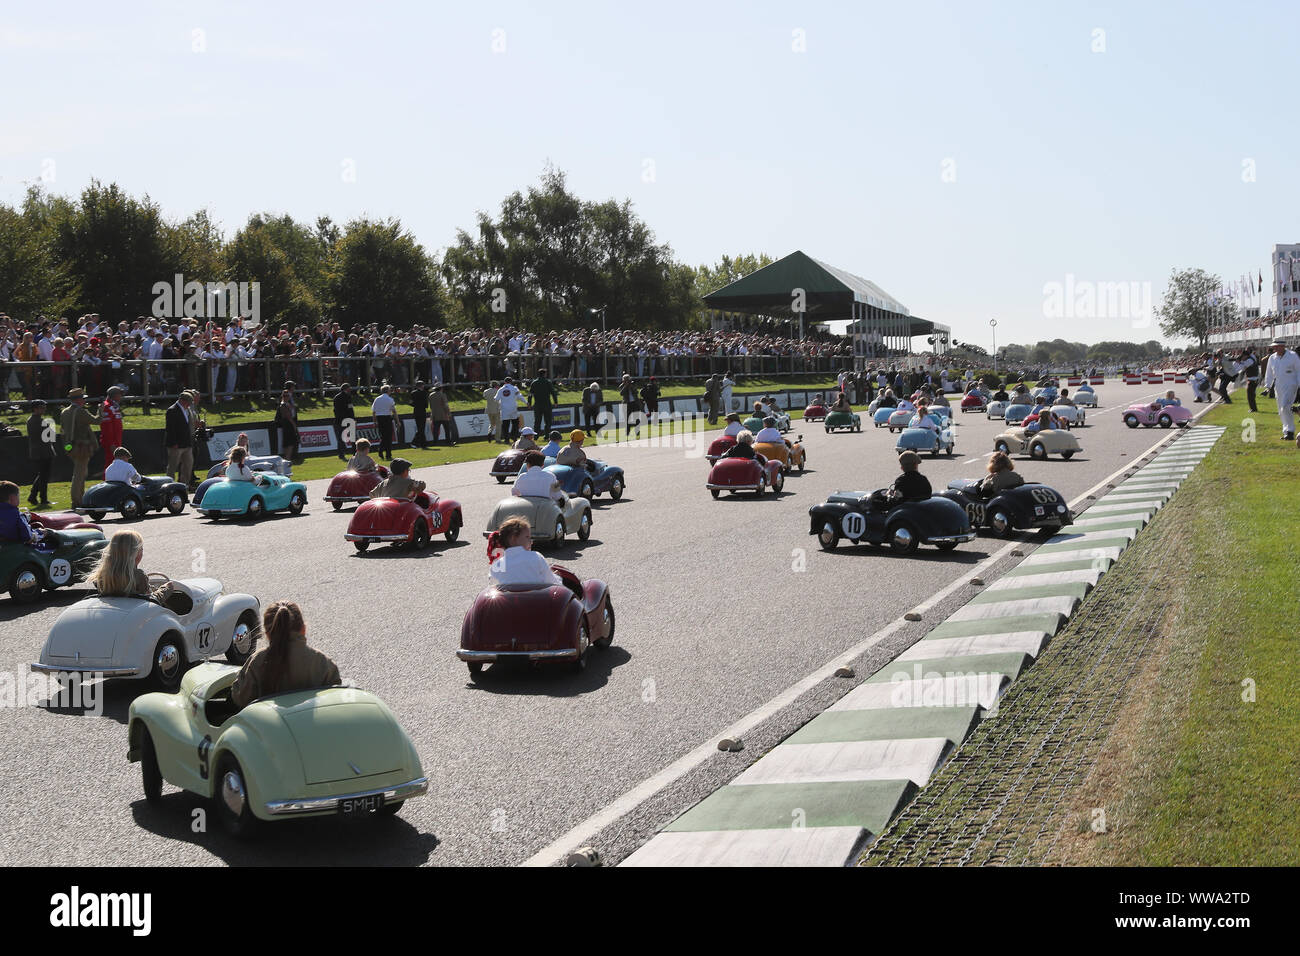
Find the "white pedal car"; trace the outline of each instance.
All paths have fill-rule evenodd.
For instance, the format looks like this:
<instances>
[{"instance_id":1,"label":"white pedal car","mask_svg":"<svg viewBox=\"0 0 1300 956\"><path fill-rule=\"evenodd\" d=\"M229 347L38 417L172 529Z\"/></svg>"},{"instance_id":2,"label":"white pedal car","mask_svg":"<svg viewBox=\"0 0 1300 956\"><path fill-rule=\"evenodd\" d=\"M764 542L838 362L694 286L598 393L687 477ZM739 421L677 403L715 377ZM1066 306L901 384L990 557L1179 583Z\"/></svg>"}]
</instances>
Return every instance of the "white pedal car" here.
<instances>
[{"instance_id":1,"label":"white pedal car","mask_svg":"<svg viewBox=\"0 0 1300 956\"><path fill-rule=\"evenodd\" d=\"M567 534L575 534L580 541L586 541L590 536L592 525L592 509L588 499L566 495L563 508L550 498L517 496L505 498L498 502L491 513L484 535L488 536L510 517L525 517L529 522L534 542L562 546Z\"/></svg>"},{"instance_id":2,"label":"white pedal car","mask_svg":"<svg viewBox=\"0 0 1300 956\"><path fill-rule=\"evenodd\" d=\"M78 602L60 613L47 637L38 662L31 665L31 671L49 673L74 672L124 678L150 678L162 689L174 693L189 665L223 654L230 663L241 664L252 654L260 628L260 601L249 594L224 594L221 582L210 577L175 581L166 605L144 598L95 596ZM150 575L151 588L169 581L163 574Z\"/></svg>"},{"instance_id":3,"label":"white pedal car","mask_svg":"<svg viewBox=\"0 0 1300 956\"><path fill-rule=\"evenodd\" d=\"M1084 426L1086 416L1084 410L1076 406L1064 405L1053 405L1051 411L1066 422L1069 428L1080 427Z\"/></svg>"},{"instance_id":4,"label":"white pedal car","mask_svg":"<svg viewBox=\"0 0 1300 956\"><path fill-rule=\"evenodd\" d=\"M1077 406L1097 407L1098 403L1097 397L1094 390L1081 388L1073 393L1073 398Z\"/></svg>"},{"instance_id":5,"label":"white pedal car","mask_svg":"<svg viewBox=\"0 0 1300 956\"><path fill-rule=\"evenodd\" d=\"M1003 401L992 401L987 404L986 409L987 419L1004 419L1006 410L1008 403Z\"/></svg>"}]
</instances>

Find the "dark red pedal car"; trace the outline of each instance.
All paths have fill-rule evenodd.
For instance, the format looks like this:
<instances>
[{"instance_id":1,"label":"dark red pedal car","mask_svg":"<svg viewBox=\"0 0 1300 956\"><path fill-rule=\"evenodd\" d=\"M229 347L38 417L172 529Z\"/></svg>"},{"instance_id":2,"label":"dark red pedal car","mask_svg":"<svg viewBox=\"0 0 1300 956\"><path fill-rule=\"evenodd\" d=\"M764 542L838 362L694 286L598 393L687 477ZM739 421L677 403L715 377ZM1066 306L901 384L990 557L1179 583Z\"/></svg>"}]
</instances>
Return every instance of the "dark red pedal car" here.
<instances>
[{"instance_id":1,"label":"dark red pedal car","mask_svg":"<svg viewBox=\"0 0 1300 956\"><path fill-rule=\"evenodd\" d=\"M804 411L804 420L811 421L824 420L827 414L828 409L824 404L814 403L807 406Z\"/></svg>"},{"instance_id":2,"label":"dark red pedal car","mask_svg":"<svg viewBox=\"0 0 1300 956\"><path fill-rule=\"evenodd\" d=\"M754 459L740 458L723 458L712 467L706 486L716 500L723 491L734 493L741 491L751 491L760 496L770 489L773 494L779 494L783 488L784 476L781 461L770 460L760 455Z\"/></svg>"},{"instance_id":3,"label":"dark red pedal car","mask_svg":"<svg viewBox=\"0 0 1300 956\"><path fill-rule=\"evenodd\" d=\"M724 435L712 441L705 456L707 461L711 466L717 463L728 450L736 444L736 438L733 436L726 436Z\"/></svg>"},{"instance_id":4,"label":"dark red pedal car","mask_svg":"<svg viewBox=\"0 0 1300 956\"><path fill-rule=\"evenodd\" d=\"M557 585L490 586L480 593L465 616L456 656L467 664L472 679L478 680L485 664L500 661L515 661L537 664L560 661L576 672L584 671L591 646L603 651L612 645L616 619L606 583L594 579L583 581L564 567L551 566L564 583Z\"/></svg>"},{"instance_id":5,"label":"dark red pedal car","mask_svg":"<svg viewBox=\"0 0 1300 956\"><path fill-rule=\"evenodd\" d=\"M358 472L350 470L342 472L334 476L323 499L331 503L335 511L340 511L345 503L369 501L370 492L389 476L389 470L382 465L372 472Z\"/></svg>"},{"instance_id":6,"label":"dark red pedal car","mask_svg":"<svg viewBox=\"0 0 1300 956\"><path fill-rule=\"evenodd\" d=\"M42 528L53 530L85 529L102 530L99 524L88 521L85 516L71 511L45 513L29 512L29 524L33 529Z\"/></svg>"},{"instance_id":7,"label":"dark red pedal car","mask_svg":"<svg viewBox=\"0 0 1300 956\"><path fill-rule=\"evenodd\" d=\"M400 546L409 544L418 549L427 548L432 536L442 534L449 543L457 540L463 522L460 504L452 499L444 499L421 492L412 499L383 497L365 500L351 516L345 538L353 543L357 551L364 552L373 543L390 543Z\"/></svg>"}]
</instances>

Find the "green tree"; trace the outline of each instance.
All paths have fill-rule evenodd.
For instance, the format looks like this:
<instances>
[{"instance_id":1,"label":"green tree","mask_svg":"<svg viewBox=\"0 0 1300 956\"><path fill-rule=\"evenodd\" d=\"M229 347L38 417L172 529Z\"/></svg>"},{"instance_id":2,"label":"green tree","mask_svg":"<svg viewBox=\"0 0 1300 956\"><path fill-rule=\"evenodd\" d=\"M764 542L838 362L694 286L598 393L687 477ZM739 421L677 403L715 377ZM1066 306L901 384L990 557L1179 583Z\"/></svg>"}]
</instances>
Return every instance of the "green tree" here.
<instances>
[{"instance_id":1,"label":"green tree","mask_svg":"<svg viewBox=\"0 0 1300 956\"><path fill-rule=\"evenodd\" d=\"M1232 322L1236 317L1236 305L1229 300L1218 300L1217 295L1222 285L1221 278L1198 268L1171 272L1163 303L1158 312L1162 333L1172 338L1193 338L1202 349L1206 346L1212 317Z\"/></svg>"},{"instance_id":2,"label":"green tree","mask_svg":"<svg viewBox=\"0 0 1300 956\"><path fill-rule=\"evenodd\" d=\"M440 326L447 311L434 262L396 219L382 222L359 219L348 224L337 244L329 269L328 284L332 315L338 321L347 325L377 323L382 327L390 324L397 328L408 328L414 324Z\"/></svg>"},{"instance_id":3,"label":"green tree","mask_svg":"<svg viewBox=\"0 0 1300 956\"><path fill-rule=\"evenodd\" d=\"M226 279L232 282L259 282L259 304L263 319L269 324L310 324L319 320L326 308L326 273L337 231L327 219L318 221L315 231L286 215L276 217L253 214L225 249Z\"/></svg>"},{"instance_id":4,"label":"green tree","mask_svg":"<svg viewBox=\"0 0 1300 956\"><path fill-rule=\"evenodd\" d=\"M0 203L0 307L16 318L31 320L41 315L60 316L73 308L80 296L75 282L63 265L55 261L52 254L53 222L57 208L67 203L65 199L48 197L37 187L31 187L20 211Z\"/></svg>"}]
</instances>

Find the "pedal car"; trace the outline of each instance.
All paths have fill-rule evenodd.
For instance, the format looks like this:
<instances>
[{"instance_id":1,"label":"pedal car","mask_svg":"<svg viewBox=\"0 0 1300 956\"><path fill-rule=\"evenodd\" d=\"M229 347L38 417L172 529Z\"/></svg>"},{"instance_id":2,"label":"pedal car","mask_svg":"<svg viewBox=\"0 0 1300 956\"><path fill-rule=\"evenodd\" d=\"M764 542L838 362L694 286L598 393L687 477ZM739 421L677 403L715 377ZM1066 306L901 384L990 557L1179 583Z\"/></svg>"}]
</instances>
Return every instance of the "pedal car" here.
<instances>
[{"instance_id":1,"label":"pedal car","mask_svg":"<svg viewBox=\"0 0 1300 956\"><path fill-rule=\"evenodd\" d=\"M175 581L165 605L146 598L93 596L78 602L59 614L32 669L37 672L96 672L108 677L149 679L166 691L178 689L187 666L222 653L230 663L241 664L252 654L260 628L260 602L249 594L223 594L222 582L208 577ZM151 586L157 587L169 580L163 575L150 575Z\"/></svg>"},{"instance_id":2,"label":"pedal car","mask_svg":"<svg viewBox=\"0 0 1300 956\"><path fill-rule=\"evenodd\" d=\"M726 436L724 435L712 441L705 456L706 459L710 465L714 464L732 447L736 444L736 438L733 436Z\"/></svg>"},{"instance_id":3,"label":"pedal car","mask_svg":"<svg viewBox=\"0 0 1300 956\"><path fill-rule=\"evenodd\" d=\"M479 679L484 664L510 660L534 663L563 660L574 672L585 669L590 646L604 651L611 645L615 631L615 617L606 583L591 578L584 582L564 567L551 567L564 583L557 585L490 586L479 594L463 620L458 658L467 664L472 680Z\"/></svg>"},{"instance_id":4,"label":"pedal car","mask_svg":"<svg viewBox=\"0 0 1300 956\"><path fill-rule=\"evenodd\" d=\"M217 480L206 490L201 503L195 510L212 519L234 516L258 518L269 512L285 510L296 516L301 513L307 501L305 484L276 474L260 473L251 481Z\"/></svg>"},{"instance_id":5,"label":"pedal car","mask_svg":"<svg viewBox=\"0 0 1300 956\"><path fill-rule=\"evenodd\" d=\"M457 540L462 523L461 505L456 501L419 492L414 498L379 497L363 502L352 515L344 539L352 542L358 552L364 552L373 543L391 543L399 547L409 544L420 551L428 546L433 535L444 535L449 543Z\"/></svg>"},{"instance_id":6,"label":"pedal car","mask_svg":"<svg viewBox=\"0 0 1300 956\"><path fill-rule=\"evenodd\" d=\"M809 421L817 421L825 418L828 410L824 404L817 403L807 405L804 411L804 420Z\"/></svg>"},{"instance_id":7,"label":"pedal car","mask_svg":"<svg viewBox=\"0 0 1300 956\"><path fill-rule=\"evenodd\" d=\"M189 500L187 486L183 483L173 481L168 475L145 477L139 485L132 485L125 482L106 482L95 485L84 493L81 507L73 510L79 513L88 515L92 520L97 522L103 519L108 512L118 511L124 519L130 520L142 517L152 511L167 511L173 515L182 514Z\"/></svg>"},{"instance_id":8,"label":"pedal car","mask_svg":"<svg viewBox=\"0 0 1300 956\"><path fill-rule=\"evenodd\" d=\"M706 486L716 500L723 491L733 494L739 491L752 491L760 497L770 488L773 494L779 494L783 487L784 475L781 463L776 460L770 460L761 456L755 459L737 458L724 458L712 467Z\"/></svg>"},{"instance_id":9,"label":"pedal car","mask_svg":"<svg viewBox=\"0 0 1300 956\"><path fill-rule=\"evenodd\" d=\"M1098 403L1095 391L1089 386L1080 386L1074 393L1073 397L1076 405L1087 407L1096 407Z\"/></svg>"},{"instance_id":10,"label":"pedal car","mask_svg":"<svg viewBox=\"0 0 1300 956\"><path fill-rule=\"evenodd\" d=\"M1059 394L1059 390L1054 384L1033 389L1030 396L1035 400L1041 397L1046 399L1049 405L1055 401Z\"/></svg>"},{"instance_id":11,"label":"pedal car","mask_svg":"<svg viewBox=\"0 0 1300 956\"><path fill-rule=\"evenodd\" d=\"M1168 428L1174 425L1184 429L1192 419L1192 411L1179 405L1166 405L1138 403L1130 406L1123 414L1123 422L1130 428L1158 426L1162 428Z\"/></svg>"},{"instance_id":12,"label":"pedal car","mask_svg":"<svg viewBox=\"0 0 1300 956\"><path fill-rule=\"evenodd\" d=\"M986 415L988 420L999 419L1004 419L1007 406L1006 402L994 400L988 403L986 409Z\"/></svg>"},{"instance_id":13,"label":"pedal car","mask_svg":"<svg viewBox=\"0 0 1300 956\"><path fill-rule=\"evenodd\" d=\"M962 413L973 412L981 412L985 411L988 403L984 395L977 391L970 391L962 398L960 406Z\"/></svg>"},{"instance_id":14,"label":"pedal car","mask_svg":"<svg viewBox=\"0 0 1300 956\"><path fill-rule=\"evenodd\" d=\"M998 537L1008 537L1017 530L1058 529L1072 523L1072 515L1064 498L1054 489L1042 484L1028 483L1001 491L988 498L979 495L979 479L955 479L940 495L953 501L965 509L973 528L989 528Z\"/></svg>"},{"instance_id":15,"label":"pedal car","mask_svg":"<svg viewBox=\"0 0 1300 956\"><path fill-rule=\"evenodd\" d=\"M878 497L862 491L831 493L826 502L809 508L810 534L817 535L819 545L826 550L834 550L842 537L856 544L864 542L877 546L887 544L895 554L906 555L915 552L920 544L933 545L944 551L952 550L960 543L972 540L975 536L966 512L962 507L945 498L935 497L919 502L905 502L892 506L880 506Z\"/></svg>"},{"instance_id":16,"label":"pedal car","mask_svg":"<svg viewBox=\"0 0 1300 956\"><path fill-rule=\"evenodd\" d=\"M513 496L502 499L494 506L484 533L485 538L508 518L518 516L528 519L532 532L534 542L562 545L567 533L575 533L580 541L589 540L592 524L592 511L589 500L579 497L567 496L562 507L551 498Z\"/></svg>"},{"instance_id":17,"label":"pedal car","mask_svg":"<svg viewBox=\"0 0 1300 956\"><path fill-rule=\"evenodd\" d=\"M614 501L621 499L625 488L624 468L603 461L588 458L584 465L575 467L551 463L545 466L544 470L554 474L562 490L567 494L592 501L602 493L608 492Z\"/></svg>"},{"instance_id":18,"label":"pedal car","mask_svg":"<svg viewBox=\"0 0 1300 956\"><path fill-rule=\"evenodd\" d=\"M510 449L497 456L489 473L500 483L504 483L508 479L517 477L523 468L526 451Z\"/></svg>"},{"instance_id":19,"label":"pedal car","mask_svg":"<svg viewBox=\"0 0 1300 956\"><path fill-rule=\"evenodd\" d=\"M860 416L854 412L830 411L824 419L824 429L828 433L842 429L848 431L861 432Z\"/></svg>"},{"instance_id":20,"label":"pedal car","mask_svg":"<svg viewBox=\"0 0 1300 956\"><path fill-rule=\"evenodd\" d=\"M942 451L949 455L953 454L955 443L954 429L946 424L936 430L917 427L908 427L902 430L896 442L895 451L899 453L909 450L920 452L927 452L936 457Z\"/></svg>"},{"instance_id":21,"label":"pedal car","mask_svg":"<svg viewBox=\"0 0 1300 956\"><path fill-rule=\"evenodd\" d=\"M323 498L330 503L335 511L340 511L346 502L363 502L369 500L369 495L381 482L389 477L389 470L381 465L373 472L360 472L349 470L336 474L332 479Z\"/></svg>"},{"instance_id":22,"label":"pedal car","mask_svg":"<svg viewBox=\"0 0 1300 956\"><path fill-rule=\"evenodd\" d=\"M1019 425L1033 410L1033 406L1023 403L1016 403L1007 406L1004 413L1004 420L1009 425Z\"/></svg>"},{"instance_id":23,"label":"pedal car","mask_svg":"<svg viewBox=\"0 0 1300 956\"><path fill-rule=\"evenodd\" d=\"M1056 405L1051 407L1051 411L1065 421L1068 428L1081 427L1085 426L1086 414L1082 408L1070 405Z\"/></svg>"},{"instance_id":24,"label":"pedal car","mask_svg":"<svg viewBox=\"0 0 1300 956\"><path fill-rule=\"evenodd\" d=\"M9 542L0 543L0 585L7 588L12 599L18 603L32 603L43 591L81 582L94 571L107 540L100 530L89 528L70 528L59 531L48 531L40 545Z\"/></svg>"},{"instance_id":25,"label":"pedal car","mask_svg":"<svg viewBox=\"0 0 1300 956\"><path fill-rule=\"evenodd\" d=\"M240 668L208 662L187 672L178 693L148 693L136 699L129 708L128 761L140 763L144 795L151 804L160 801L164 781L210 800L225 830L237 838L252 834L259 822L304 817L386 817L397 813L406 800L425 794L428 784L413 744L390 710L375 695L354 687L334 687L292 692L261 698L236 711L229 696Z\"/></svg>"},{"instance_id":26,"label":"pedal car","mask_svg":"<svg viewBox=\"0 0 1300 956\"><path fill-rule=\"evenodd\" d=\"M897 410L896 407L888 406L884 406L876 409L872 416L873 422L875 427L883 427L888 425L891 417Z\"/></svg>"},{"instance_id":27,"label":"pedal car","mask_svg":"<svg viewBox=\"0 0 1300 956\"><path fill-rule=\"evenodd\" d=\"M756 433L764 427L763 418L756 416L751 416L742 422L743 427L751 432Z\"/></svg>"},{"instance_id":28,"label":"pedal car","mask_svg":"<svg viewBox=\"0 0 1300 956\"><path fill-rule=\"evenodd\" d=\"M767 459L779 461L785 474L789 474L796 465L801 473L806 468L806 452L801 443L802 439L801 434L793 442L789 439L785 439L779 444L772 442L756 442L754 446L755 452Z\"/></svg>"},{"instance_id":29,"label":"pedal car","mask_svg":"<svg viewBox=\"0 0 1300 956\"><path fill-rule=\"evenodd\" d=\"M901 431L908 427L908 423L915 414L915 409L893 409L887 421L887 426L890 432Z\"/></svg>"},{"instance_id":30,"label":"pedal car","mask_svg":"<svg viewBox=\"0 0 1300 956\"><path fill-rule=\"evenodd\" d=\"M28 512L29 525L34 529L62 530L81 529L100 530L100 525L88 521L82 516L73 511L44 513Z\"/></svg>"},{"instance_id":31,"label":"pedal car","mask_svg":"<svg viewBox=\"0 0 1300 956\"><path fill-rule=\"evenodd\" d=\"M994 450L1010 454L1026 454L1035 459L1044 460L1051 454L1060 454L1062 458L1068 460L1081 449L1079 442L1070 432L1064 429L1045 429L1031 435L1026 435L1026 428L1010 428L996 437L994 443Z\"/></svg>"}]
</instances>

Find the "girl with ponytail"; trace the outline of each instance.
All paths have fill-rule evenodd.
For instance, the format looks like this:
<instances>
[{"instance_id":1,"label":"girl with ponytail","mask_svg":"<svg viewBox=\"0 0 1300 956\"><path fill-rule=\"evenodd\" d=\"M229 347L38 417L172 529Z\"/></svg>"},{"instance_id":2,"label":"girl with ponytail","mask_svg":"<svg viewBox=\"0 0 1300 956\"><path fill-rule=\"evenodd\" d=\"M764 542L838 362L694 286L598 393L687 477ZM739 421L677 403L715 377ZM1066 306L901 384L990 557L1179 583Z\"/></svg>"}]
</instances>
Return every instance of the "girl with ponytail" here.
<instances>
[{"instance_id":1,"label":"girl with ponytail","mask_svg":"<svg viewBox=\"0 0 1300 956\"><path fill-rule=\"evenodd\" d=\"M241 708L258 699L274 695L341 684L340 670L329 657L305 644L306 627L300 607L292 602L274 602L266 608L263 615L262 632L269 644L246 661L232 688L232 701L236 708Z\"/></svg>"},{"instance_id":2,"label":"girl with ponytail","mask_svg":"<svg viewBox=\"0 0 1300 956\"><path fill-rule=\"evenodd\" d=\"M543 586L562 583L543 556L532 550L531 526L524 517L512 517L503 522L500 527L489 535L487 548L491 578L496 585Z\"/></svg>"}]
</instances>

